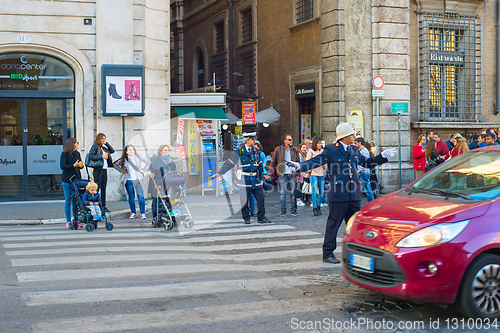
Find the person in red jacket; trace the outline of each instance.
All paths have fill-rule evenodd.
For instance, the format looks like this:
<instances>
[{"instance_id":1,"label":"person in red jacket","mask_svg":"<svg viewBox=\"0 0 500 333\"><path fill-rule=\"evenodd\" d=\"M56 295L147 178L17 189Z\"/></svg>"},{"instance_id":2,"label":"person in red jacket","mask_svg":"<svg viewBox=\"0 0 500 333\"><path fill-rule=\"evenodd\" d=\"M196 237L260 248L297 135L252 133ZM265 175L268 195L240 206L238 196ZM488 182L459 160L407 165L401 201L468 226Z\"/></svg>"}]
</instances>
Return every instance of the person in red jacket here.
<instances>
[{"instance_id":1,"label":"person in red jacket","mask_svg":"<svg viewBox=\"0 0 500 333\"><path fill-rule=\"evenodd\" d=\"M413 168L415 171L416 178L420 177L425 173L426 165L425 166L426 160L425 156L426 148L426 144L427 140L425 135L419 135L418 139L418 143L415 146L413 150L413 155L414 161Z\"/></svg>"}]
</instances>

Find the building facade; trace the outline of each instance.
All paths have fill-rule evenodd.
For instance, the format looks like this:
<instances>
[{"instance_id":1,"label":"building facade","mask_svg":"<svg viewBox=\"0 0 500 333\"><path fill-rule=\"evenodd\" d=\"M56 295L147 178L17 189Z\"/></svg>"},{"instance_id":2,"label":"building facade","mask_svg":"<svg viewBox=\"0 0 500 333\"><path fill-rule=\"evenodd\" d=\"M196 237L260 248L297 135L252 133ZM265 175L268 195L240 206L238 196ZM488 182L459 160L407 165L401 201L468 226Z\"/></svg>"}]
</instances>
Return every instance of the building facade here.
<instances>
[{"instance_id":1,"label":"building facade","mask_svg":"<svg viewBox=\"0 0 500 333\"><path fill-rule=\"evenodd\" d=\"M66 139L73 136L79 141L82 159L91 146L97 133L103 132L116 151L113 157L116 161L120 156L123 143L135 145L141 154L152 155L161 143L170 143L170 101L169 59L170 53L169 5L167 1L123 0L118 3L110 0L86 1L37 1L13 0L1 6L2 29L0 33L0 124L2 139L0 154L3 162L0 166L0 200L31 200L63 198L60 178L59 157ZM144 117L125 117L123 124L121 115L104 117L102 100L108 95L127 102L125 87L111 89L101 76L102 65L143 66L145 91L134 90L134 97L144 99ZM118 172L109 171L109 187L116 188L119 176ZM108 199L116 198L119 194L108 189Z\"/></svg>"}]
</instances>

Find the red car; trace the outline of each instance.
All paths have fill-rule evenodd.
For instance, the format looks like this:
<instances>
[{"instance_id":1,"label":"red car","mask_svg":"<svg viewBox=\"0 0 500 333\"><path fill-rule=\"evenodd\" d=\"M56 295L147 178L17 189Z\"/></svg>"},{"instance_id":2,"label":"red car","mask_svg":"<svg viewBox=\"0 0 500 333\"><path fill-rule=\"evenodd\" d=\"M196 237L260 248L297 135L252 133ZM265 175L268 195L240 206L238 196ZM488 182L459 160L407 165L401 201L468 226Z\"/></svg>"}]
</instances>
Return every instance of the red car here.
<instances>
[{"instance_id":1,"label":"red car","mask_svg":"<svg viewBox=\"0 0 500 333\"><path fill-rule=\"evenodd\" d=\"M373 291L417 302L453 304L467 317L500 318L500 146L491 146L464 153L438 166L401 190L379 198L367 204L348 221L343 239L343 274L350 282Z\"/></svg>"}]
</instances>

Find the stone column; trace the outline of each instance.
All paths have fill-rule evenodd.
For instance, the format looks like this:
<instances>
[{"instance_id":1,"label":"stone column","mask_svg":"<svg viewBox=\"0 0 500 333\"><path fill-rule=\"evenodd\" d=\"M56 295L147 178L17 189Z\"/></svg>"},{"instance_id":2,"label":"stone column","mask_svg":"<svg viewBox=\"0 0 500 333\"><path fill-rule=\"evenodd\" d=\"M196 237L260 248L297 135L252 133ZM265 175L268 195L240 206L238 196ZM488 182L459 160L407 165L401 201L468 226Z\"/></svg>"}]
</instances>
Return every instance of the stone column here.
<instances>
[{"instance_id":1,"label":"stone column","mask_svg":"<svg viewBox=\"0 0 500 333\"><path fill-rule=\"evenodd\" d=\"M373 18L372 24L373 36L373 76L380 75L385 79L385 97L381 98L380 113L380 140L379 147L383 150L391 147L398 148L398 115L392 113L392 103L410 103L410 40L409 17L409 0L374 0L372 12ZM401 116L401 128L402 132L401 139L402 146L401 150L402 160L402 185L407 184L415 178L412 166L409 162L411 153L410 140L410 118L409 113ZM390 191L398 189L399 170L398 155L392 159L393 163L384 164L381 168L382 183ZM375 100L373 106L373 132L372 139L376 137ZM408 104L408 112L412 108Z\"/></svg>"}]
</instances>

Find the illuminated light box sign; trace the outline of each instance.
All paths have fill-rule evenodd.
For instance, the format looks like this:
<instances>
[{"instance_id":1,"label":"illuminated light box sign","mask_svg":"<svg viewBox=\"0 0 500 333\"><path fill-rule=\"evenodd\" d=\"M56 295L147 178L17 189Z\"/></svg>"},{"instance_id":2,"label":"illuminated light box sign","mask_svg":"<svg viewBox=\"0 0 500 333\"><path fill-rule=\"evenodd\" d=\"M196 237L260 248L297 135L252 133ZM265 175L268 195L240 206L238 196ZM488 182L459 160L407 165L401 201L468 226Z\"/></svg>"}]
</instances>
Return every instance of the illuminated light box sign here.
<instances>
[{"instance_id":1,"label":"illuminated light box sign","mask_svg":"<svg viewBox=\"0 0 500 333\"><path fill-rule=\"evenodd\" d=\"M102 93L102 114L105 116L144 116L145 101L144 94L144 76L145 70L143 65L102 65L102 85L101 89Z\"/></svg>"}]
</instances>

